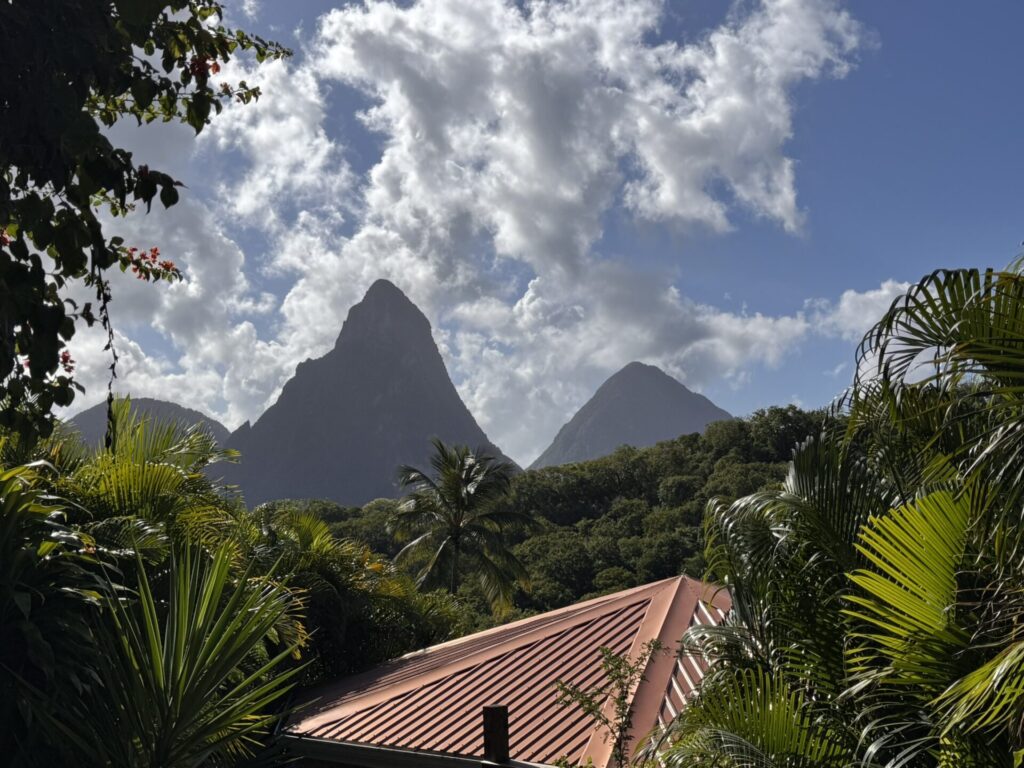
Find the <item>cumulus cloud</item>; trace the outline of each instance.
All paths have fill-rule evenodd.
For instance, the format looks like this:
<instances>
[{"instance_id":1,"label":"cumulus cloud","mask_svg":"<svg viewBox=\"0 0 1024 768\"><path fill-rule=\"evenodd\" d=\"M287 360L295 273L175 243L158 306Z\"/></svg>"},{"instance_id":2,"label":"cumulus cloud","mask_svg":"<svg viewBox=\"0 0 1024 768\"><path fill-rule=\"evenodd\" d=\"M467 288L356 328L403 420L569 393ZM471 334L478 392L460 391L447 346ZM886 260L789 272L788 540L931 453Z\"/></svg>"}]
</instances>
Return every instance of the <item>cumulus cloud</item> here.
<instances>
[{"instance_id":1,"label":"cumulus cloud","mask_svg":"<svg viewBox=\"0 0 1024 768\"><path fill-rule=\"evenodd\" d=\"M667 275L640 271L602 245L605 218L612 210L666 226L728 231L738 214L758 216L794 233L803 221L795 167L785 148L792 134L792 89L803 81L846 75L862 32L835 0L771 0L737 7L725 21L688 44L661 38L666 3L655 0L421 0L404 6L372 0L325 13L300 60L228 67L223 76L258 83L264 95L256 105L229 107L203 137L189 170L216 194L200 204L150 218L133 235L179 256L189 280L167 291L127 289L115 308L127 320L123 385L148 395L188 399L232 426L259 415L300 360L329 350L348 308L377 277L391 277L427 314L461 393L490 436L516 459L531 460L603 379L634 358L657 364L696 389L721 380L742 388L756 366L778 366L819 320L835 336L851 334L859 294L813 303L784 316L728 311L694 301ZM331 89L355 89L370 104L358 117L379 142L379 157L364 175L355 175L346 161L346 129L330 106ZM137 344L148 326L166 343L157 350Z\"/></svg>"},{"instance_id":2,"label":"cumulus cloud","mask_svg":"<svg viewBox=\"0 0 1024 768\"><path fill-rule=\"evenodd\" d=\"M459 390L489 432L501 437L501 446L513 456L532 459L543 449L564 422L611 373L634 359L658 365L697 391L722 378L742 387L752 366L777 366L808 331L808 323L801 313L781 317L731 313L691 301L656 276L640 276L617 264L601 263L573 282L536 277L521 298L510 307L490 299L463 305L457 310L459 322L448 349L455 370L465 376Z\"/></svg>"},{"instance_id":3,"label":"cumulus cloud","mask_svg":"<svg viewBox=\"0 0 1024 768\"><path fill-rule=\"evenodd\" d=\"M910 287L910 283L888 279L881 283L878 288L860 292L850 289L843 292L836 302L825 299L814 299L807 302L806 307L812 313L816 326L821 333L838 337L846 341L859 342L867 331L883 316L897 297L905 294Z\"/></svg>"},{"instance_id":4,"label":"cumulus cloud","mask_svg":"<svg viewBox=\"0 0 1024 768\"><path fill-rule=\"evenodd\" d=\"M266 404L265 385L245 387L242 370L258 370L274 381L287 373L288 362L271 353L274 342L260 342L251 320L272 315L279 302L270 292L256 290L246 276L244 251L220 228L211 211L187 196L174 208L149 215L139 212L105 223L107 232L146 250L158 242L162 256L174 260L183 270L185 279L172 285L153 284L135 279L130 272L110 274L114 297L109 309L117 335L119 389L142 395L168 398L197 407L235 423ZM72 352L80 362L78 375L89 391L84 406L103 394L109 357L101 351L107 339L99 329L81 330L72 341ZM79 287L73 297L80 303L94 300L88 290ZM146 339L145 348L138 340Z\"/></svg>"},{"instance_id":5,"label":"cumulus cloud","mask_svg":"<svg viewBox=\"0 0 1024 768\"><path fill-rule=\"evenodd\" d=\"M802 80L845 74L858 39L858 24L832 2L817 0L769 0L749 15L733 18L695 44L649 43L661 21L665 6L655 0L612 0L527 3L524 9L499 0L423 0L405 9L381 1L332 11L322 19L315 52L317 71L364 90L376 103L362 115L367 126L387 136L385 149L366 192L368 218L419 244L448 229L457 215L468 217L470 229L490 233L496 253L529 262L536 269L579 266L601 234L601 217L620 194L639 217L728 229L730 201L795 231L800 225L793 164L782 150L792 131L790 88Z\"/></svg>"},{"instance_id":6,"label":"cumulus cloud","mask_svg":"<svg viewBox=\"0 0 1024 768\"><path fill-rule=\"evenodd\" d=\"M242 80L260 88L265 97L247 105L234 105L223 113L202 136L203 144L212 143L220 153L235 153L235 165L244 169L232 179L219 185L219 197L225 210L244 223L269 232L278 231L289 223L287 214L313 209L338 224L356 183L343 156L341 143L328 136L324 126L325 101L322 87L310 67L291 67L284 59L257 65L236 61L225 67L220 80L232 83Z\"/></svg>"}]
</instances>

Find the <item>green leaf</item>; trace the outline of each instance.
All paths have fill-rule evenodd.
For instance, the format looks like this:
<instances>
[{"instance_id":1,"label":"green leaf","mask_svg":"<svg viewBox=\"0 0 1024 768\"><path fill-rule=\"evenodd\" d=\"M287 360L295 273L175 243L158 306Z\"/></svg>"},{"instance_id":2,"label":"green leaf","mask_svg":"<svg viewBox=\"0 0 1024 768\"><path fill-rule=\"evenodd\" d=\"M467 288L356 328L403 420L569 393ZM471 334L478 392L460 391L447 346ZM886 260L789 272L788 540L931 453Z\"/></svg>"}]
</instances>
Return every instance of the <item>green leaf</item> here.
<instances>
[{"instance_id":1,"label":"green leaf","mask_svg":"<svg viewBox=\"0 0 1024 768\"><path fill-rule=\"evenodd\" d=\"M169 208L177 203L179 199L179 194L176 188L172 185L164 185L161 190L160 195L160 199L165 208Z\"/></svg>"}]
</instances>

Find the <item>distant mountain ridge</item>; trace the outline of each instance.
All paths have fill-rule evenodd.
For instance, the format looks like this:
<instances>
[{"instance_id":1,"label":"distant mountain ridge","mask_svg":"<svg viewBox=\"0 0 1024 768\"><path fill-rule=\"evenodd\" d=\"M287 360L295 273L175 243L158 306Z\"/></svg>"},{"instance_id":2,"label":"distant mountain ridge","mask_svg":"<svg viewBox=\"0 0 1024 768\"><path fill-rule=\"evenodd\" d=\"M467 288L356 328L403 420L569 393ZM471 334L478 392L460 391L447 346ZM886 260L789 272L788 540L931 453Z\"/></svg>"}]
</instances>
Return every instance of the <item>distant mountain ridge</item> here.
<instances>
[{"instance_id":1,"label":"distant mountain ridge","mask_svg":"<svg viewBox=\"0 0 1024 768\"><path fill-rule=\"evenodd\" d=\"M211 433L221 447L226 446L231 432L218 421L200 412L169 401L143 397L131 397L132 411L165 422L174 422L185 427L201 424ZM67 421L68 426L78 432L87 445L96 446L102 443L106 434L107 420L107 405L104 401L81 412Z\"/></svg>"},{"instance_id":2,"label":"distant mountain ridge","mask_svg":"<svg viewBox=\"0 0 1024 768\"><path fill-rule=\"evenodd\" d=\"M633 361L606 380L587 403L561 428L551 445L529 466L533 469L593 459L610 454L621 445L644 447L685 434L702 431L710 422L732 418L729 414L702 395L695 393L657 367Z\"/></svg>"},{"instance_id":3,"label":"distant mountain ridge","mask_svg":"<svg viewBox=\"0 0 1024 768\"><path fill-rule=\"evenodd\" d=\"M226 479L239 485L249 505L280 498L327 498L343 504L359 505L375 498L398 495L397 470L400 464L425 465L430 453L430 439L436 436L448 443L466 444L506 459L499 449L488 439L458 395L432 337L430 323L420 310L391 282L380 279L371 286L362 301L351 308L333 349L321 358L301 363L277 400L254 424L245 423L231 435L227 446L241 451L240 464L225 467Z\"/></svg>"}]
</instances>

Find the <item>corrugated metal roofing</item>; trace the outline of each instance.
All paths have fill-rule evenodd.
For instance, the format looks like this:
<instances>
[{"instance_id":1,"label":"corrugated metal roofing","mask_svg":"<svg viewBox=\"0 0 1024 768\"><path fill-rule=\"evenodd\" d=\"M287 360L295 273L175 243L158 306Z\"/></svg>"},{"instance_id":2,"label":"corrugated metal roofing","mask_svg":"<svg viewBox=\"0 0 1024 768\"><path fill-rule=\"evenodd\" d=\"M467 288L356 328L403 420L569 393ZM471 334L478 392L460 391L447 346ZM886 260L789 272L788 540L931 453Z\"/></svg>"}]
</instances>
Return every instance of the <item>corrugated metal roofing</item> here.
<instances>
[{"instance_id":1,"label":"corrugated metal roofing","mask_svg":"<svg viewBox=\"0 0 1024 768\"><path fill-rule=\"evenodd\" d=\"M581 603L419 651L362 674L325 686L314 692L320 700L294 717L286 730L291 735L472 757L483 756L481 710L484 705L506 705L509 710L510 754L516 760L550 765L561 756L582 764L590 757L598 768L608 765L611 745L579 709L557 705L556 680L592 688L603 682L599 649L607 646L617 653L638 653L645 643L655 638L672 650L688 626L700 623L719 623L729 608L728 594L686 577L676 577ZM683 705L703 676L705 667L701 662L666 652L653 657L633 697L633 735L636 739L669 720Z\"/></svg>"}]
</instances>

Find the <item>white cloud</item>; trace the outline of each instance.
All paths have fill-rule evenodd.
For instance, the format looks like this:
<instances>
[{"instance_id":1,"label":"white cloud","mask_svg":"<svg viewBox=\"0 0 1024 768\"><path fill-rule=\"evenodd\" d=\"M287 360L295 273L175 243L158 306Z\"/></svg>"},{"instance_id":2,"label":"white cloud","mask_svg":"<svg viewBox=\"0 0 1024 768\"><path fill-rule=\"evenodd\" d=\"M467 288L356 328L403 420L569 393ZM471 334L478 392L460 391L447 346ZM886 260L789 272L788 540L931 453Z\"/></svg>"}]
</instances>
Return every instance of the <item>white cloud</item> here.
<instances>
[{"instance_id":1,"label":"white cloud","mask_svg":"<svg viewBox=\"0 0 1024 768\"><path fill-rule=\"evenodd\" d=\"M860 292L850 289L843 292L836 303L825 299L815 299L807 302L807 308L813 315L815 324L820 333L827 335L836 336L846 341L859 342L867 331L886 313L895 298L905 293L910 288L910 283L887 279L878 288Z\"/></svg>"},{"instance_id":2,"label":"white cloud","mask_svg":"<svg viewBox=\"0 0 1024 768\"><path fill-rule=\"evenodd\" d=\"M579 266L601 234L601 217L621 193L637 215L728 229L730 208L722 189L741 206L795 231L800 223L793 166L782 150L792 131L789 89L803 79L846 74L859 26L828 0L771 0L749 15L729 21L696 44L648 43L662 19L663 4L654 0L601 0L529 3L525 11L499 0L423 0L406 9L382 1L330 11L321 21L316 52L317 71L360 88L376 101L363 120L387 139L366 194L368 218L415 242L445 229L460 215L468 218L470 230L490 233L497 253L528 262L536 269Z\"/></svg>"},{"instance_id":3,"label":"white cloud","mask_svg":"<svg viewBox=\"0 0 1024 768\"><path fill-rule=\"evenodd\" d=\"M511 308L489 299L465 306L459 310L459 327L448 346L454 369L465 377L459 391L490 435L496 436L504 450L528 463L544 448L564 422L611 373L634 359L658 365L697 391L723 378L742 387L751 366L777 366L809 330L803 315L776 317L734 314L690 301L656 277L637 276L620 265L598 262L578 281L536 277L522 297Z\"/></svg>"},{"instance_id":4,"label":"white cloud","mask_svg":"<svg viewBox=\"0 0 1024 768\"><path fill-rule=\"evenodd\" d=\"M848 362L841 362L829 370L823 371L824 375L832 378L836 378L850 367Z\"/></svg>"},{"instance_id":5,"label":"white cloud","mask_svg":"<svg viewBox=\"0 0 1024 768\"><path fill-rule=\"evenodd\" d=\"M272 294L255 290L245 275L245 256L237 244L223 232L211 212L186 194L177 206L147 215L140 211L105 223L107 234L124 236L126 244L146 249L158 244L162 257L174 261L185 272L183 281L170 285L136 280L131 273L111 272L114 299L110 305L111 318L117 333L119 389L141 395L162 397L197 407L234 424L265 407L269 388L296 364L273 352L274 342L261 342L256 336L251 320L272 314L279 304ZM78 333L70 345L89 393L73 410L95 401L105 387L109 356L101 351L106 337L96 328ZM256 371L269 382L256 387L246 385L245 370ZM95 300L89 292L80 288L74 296L79 302ZM134 339L147 338L146 350Z\"/></svg>"},{"instance_id":6,"label":"white cloud","mask_svg":"<svg viewBox=\"0 0 1024 768\"><path fill-rule=\"evenodd\" d=\"M349 308L376 277L390 277L425 310L463 396L492 439L517 459L529 461L604 378L634 358L656 363L697 389L719 380L743 388L755 367L777 366L812 329L808 316L831 313L828 327L845 338L844 294L835 308L818 303L786 316L727 311L693 301L665 275L639 272L618 254L598 253L605 215L613 209L667 225L726 230L740 211L797 231L804 216L786 143L792 135L792 89L802 81L845 75L858 42L859 26L832 0L771 0L743 7L694 43L656 42L666 6L657 0L536 0L522 5L498 0L420 0L406 7L372 1L327 12L303 59L252 66L233 64L222 76L260 84L264 95L256 105L229 107L204 136L185 183L217 190L215 197L147 218L131 234L141 245L156 244L188 269L188 281L167 291L135 285L118 294L114 310L133 339L148 325L167 342L160 351L130 344L122 384L142 394L167 397L203 408L231 426L260 414L299 361L329 349ZM346 163L344 134L328 108L330 88L357 88L372 103L360 119L381 139L380 159L360 178ZM277 286L270 297L257 287L266 280Z\"/></svg>"},{"instance_id":7,"label":"white cloud","mask_svg":"<svg viewBox=\"0 0 1024 768\"><path fill-rule=\"evenodd\" d=\"M290 66L284 59L257 66L235 61L225 68L219 80L232 83L244 80L250 85L260 87L264 96L248 105L231 104L202 136L203 143L213 143L221 153L238 152L245 162L237 163L246 170L237 178L220 185L219 198L224 208L244 223L268 231L277 231L287 223L281 220L285 210L311 208L331 217L338 223L355 183L341 150L340 143L328 136L324 127L325 103L323 89L311 68Z\"/></svg>"}]
</instances>

